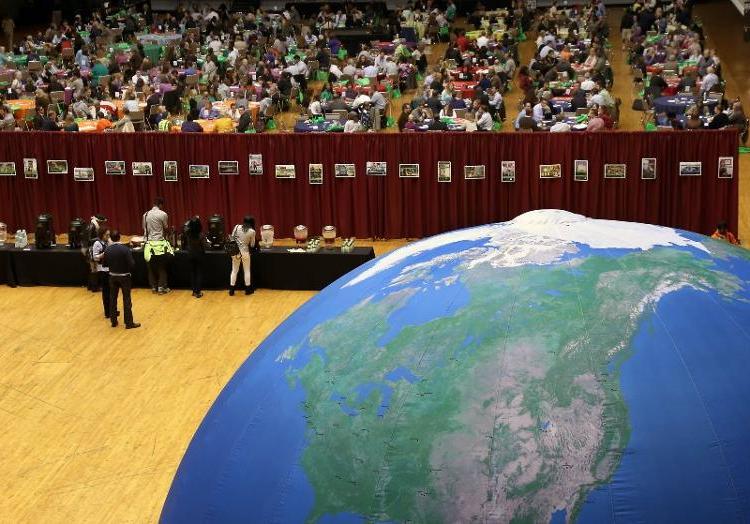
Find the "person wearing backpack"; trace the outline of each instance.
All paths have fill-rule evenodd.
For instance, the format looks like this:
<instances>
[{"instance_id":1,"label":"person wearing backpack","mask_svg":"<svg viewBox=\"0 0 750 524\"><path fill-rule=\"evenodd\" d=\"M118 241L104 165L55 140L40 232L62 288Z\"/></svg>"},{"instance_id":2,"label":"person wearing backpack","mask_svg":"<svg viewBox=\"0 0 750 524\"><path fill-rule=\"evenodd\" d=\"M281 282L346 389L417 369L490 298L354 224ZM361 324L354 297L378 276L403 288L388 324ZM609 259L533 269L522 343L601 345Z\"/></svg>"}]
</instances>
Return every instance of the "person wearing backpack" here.
<instances>
[{"instance_id":1,"label":"person wearing backpack","mask_svg":"<svg viewBox=\"0 0 750 524\"><path fill-rule=\"evenodd\" d=\"M110 319L110 295L109 268L102 264L104 253L109 243L110 237L110 230L102 226L97 232L97 236L91 246L91 258L96 268L97 284L100 288L101 292L104 315L105 319Z\"/></svg>"},{"instance_id":2,"label":"person wearing backpack","mask_svg":"<svg viewBox=\"0 0 750 524\"><path fill-rule=\"evenodd\" d=\"M230 283L229 296L234 295L237 276L241 265L244 271L245 293L247 296L254 292L251 282L251 263L250 250L254 248L256 244L255 219L251 216L245 216L242 224L236 224L228 240L228 252L231 256L232 262L232 267L230 277Z\"/></svg>"}]
</instances>

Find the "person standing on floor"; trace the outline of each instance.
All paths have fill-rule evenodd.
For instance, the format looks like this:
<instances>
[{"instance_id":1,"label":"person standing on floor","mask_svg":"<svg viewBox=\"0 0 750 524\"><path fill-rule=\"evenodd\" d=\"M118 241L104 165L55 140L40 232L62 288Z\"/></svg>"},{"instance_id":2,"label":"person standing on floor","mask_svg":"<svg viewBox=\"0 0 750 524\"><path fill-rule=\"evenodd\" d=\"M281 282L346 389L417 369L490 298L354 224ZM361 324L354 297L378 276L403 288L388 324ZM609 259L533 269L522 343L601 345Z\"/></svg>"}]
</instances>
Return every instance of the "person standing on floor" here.
<instances>
[{"instance_id":1,"label":"person standing on floor","mask_svg":"<svg viewBox=\"0 0 750 524\"><path fill-rule=\"evenodd\" d=\"M124 318L126 329L140 328L140 324L133 321L131 293L132 285L132 271L135 265L132 250L127 246L120 243L120 232L114 229L110 235L111 243L106 249L100 263L109 268L110 299L109 306L110 319L112 327L117 327L118 323L117 308L118 292L122 289Z\"/></svg>"},{"instance_id":2,"label":"person standing on floor","mask_svg":"<svg viewBox=\"0 0 750 524\"><path fill-rule=\"evenodd\" d=\"M89 271L87 281L87 287L90 292L100 292L99 281L99 276L97 268L97 262L95 261L91 250L95 241L98 239L101 231L106 228L107 218L103 215L99 214L95 214L91 219L85 230L82 240L82 249L89 265Z\"/></svg>"},{"instance_id":3,"label":"person standing on floor","mask_svg":"<svg viewBox=\"0 0 750 524\"><path fill-rule=\"evenodd\" d=\"M144 249L144 257L148 266L148 275L151 288L153 293L165 294L171 291L167 286L167 276L166 265L169 255L174 254L172 249L165 237L165 233L168 227L168 215L163 210L165 199L158 197L154 199L153 207L143 215L143 225L146 242Z\"/></svg>"},{"instance_id":4,"label":"person standing on floor","mask_svg":"<svg viewBox=\"0 0 750 524\"><path fill-rule=\"evenodd\" d=\"M102 264L104 253L109 243L110 233L108 229L102 227L98 232L98 236L94 241L91 248L92 252L92 258L96 266L97 284L101 289L101 293L104 315L106 319L111 319L110 308L110 295L109 268ZM115 318L118 316L115 313Z\"/></svg>"},{"instance_id":5,"label":"person standing on floor","mask_svg":"<svg viewBox=\"0 0 750 524\"><path fill-rule=\"evenodd\" d=\"M240 252L232 257L232 266L230 278L230 285L229 296L234 295L237 276L241 265L244 271L245 295L253 294L254 290L251 283L251 261L250 250L255 247L256 243L255 221L252 216L245 216L242 224L237 224L233 230L229 240L231 242L236 242Z\"/></svg>"},{"instance_id":6,"label":"person standing on floor","mask_svg":"<svg viewBox=\"0 0 750 524\"><path fill-rule=\"evenodd\" d=\"M187 222L185 233L186 244L185 248L188 254L188 258L190 266L190 272L191 286L193 291L192 295L196 298L201 298L203 294L201 289L202 285L202 274L204 261L206 241L205 235L202 232L202 225L199 216L195 216Z\"/></svg>"}]
</instances>

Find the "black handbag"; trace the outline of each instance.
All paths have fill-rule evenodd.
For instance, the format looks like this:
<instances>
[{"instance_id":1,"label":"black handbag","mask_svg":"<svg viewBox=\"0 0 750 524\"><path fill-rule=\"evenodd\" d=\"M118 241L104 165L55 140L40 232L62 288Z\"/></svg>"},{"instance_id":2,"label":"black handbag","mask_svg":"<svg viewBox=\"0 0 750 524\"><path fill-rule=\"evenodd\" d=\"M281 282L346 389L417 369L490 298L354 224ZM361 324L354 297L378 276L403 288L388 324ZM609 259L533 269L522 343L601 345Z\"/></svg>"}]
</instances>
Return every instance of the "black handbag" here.
<instances>
[{"instance_id":1,"label":"black handbag","mask_svg":"<svg viewBox=\"0 0 750 524\"><path fill-rule=\"evenodd\" d=\"M224 249L226 254L231 257L239 255L240 251L239 246L236 241L235 237L236 227L235 228L230 236L226 241L224 245Z\"/></svg>"}]
</instances>

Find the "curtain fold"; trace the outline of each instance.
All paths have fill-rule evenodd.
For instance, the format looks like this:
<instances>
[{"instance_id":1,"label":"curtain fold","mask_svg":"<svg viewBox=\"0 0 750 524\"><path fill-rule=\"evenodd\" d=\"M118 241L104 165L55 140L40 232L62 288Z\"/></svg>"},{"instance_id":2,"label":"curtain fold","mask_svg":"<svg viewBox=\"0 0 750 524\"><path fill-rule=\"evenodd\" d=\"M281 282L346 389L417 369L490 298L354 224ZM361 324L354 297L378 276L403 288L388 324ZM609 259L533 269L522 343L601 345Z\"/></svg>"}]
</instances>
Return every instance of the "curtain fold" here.
<instances>
[{"instance_id":1,"label":"curtain fold","mask_svg":"<svg viewBox=\"0 0 750 524\"><path fill-rule=\"evenodd\" d=\"M110 224L128 234L139 234L141 217L155 196L163 196L173 225L179 225L192 215L223 214L228 226L250 213L262 224L274 224L278 237L290 237L295 224L306 224L314 235L326 224L335 224L341 236L396 238L417 238L462 227L508 220L526 211L547 208L564 209L591 217L635 221L670 226L710 234L718 221L726 220L735 232L738 218L738 133L733 130L716 131L537 134L507 133L310 134L210 135L144 133L130 134L3 133L0 137L0 162L16 162L17 176L0 176L0 219L13 231L19 228L33 229L39 212L53 213L57 231L65 230L70 219L100 213L110 217ZM657 180L641 180L641 158L657 158ZM718 157L734 157L734 176L730 179L718 179ZM680 161L702 161L702 176L678 176ZM626 163L626 179L604 179L604 164ZM106 160L125 160L128 174L119 177L104 174ZM322 163L324 171L323 185L309 185L307 168L310 163ZM67 159L70 173L64 175L47 174L46 160ZM539 164L561 164L561 179L539 179ZM573 164L576 159L589 160L589 181L574 181ZM264 175L249 176L248 159L249 154L263 154ZM500 182L501 161L516 162L516 182ZM23 178L23 158L37 158L39 173L37 180ZM387 177L365 175L367 161L387 161ZM452 183L437 182L437 161L452 162ZM295 164L296 179L275 179L275 164ZM485 180L464 180L465 165L485 165ZM93 167L95 182L78 182L73 179L73 167ZM131 162L152 161L154 176L133 176ZM240 175L218 175L218 161L238 160ZM187 172L190 164L210 166L210 179L190 179ZM178 161L178 182L163 180L163 161ZM354 163L356 178L335 178L335 163ZM399 164L420 164L420 178L399 178Z\"/></svg>"}]
</instances>

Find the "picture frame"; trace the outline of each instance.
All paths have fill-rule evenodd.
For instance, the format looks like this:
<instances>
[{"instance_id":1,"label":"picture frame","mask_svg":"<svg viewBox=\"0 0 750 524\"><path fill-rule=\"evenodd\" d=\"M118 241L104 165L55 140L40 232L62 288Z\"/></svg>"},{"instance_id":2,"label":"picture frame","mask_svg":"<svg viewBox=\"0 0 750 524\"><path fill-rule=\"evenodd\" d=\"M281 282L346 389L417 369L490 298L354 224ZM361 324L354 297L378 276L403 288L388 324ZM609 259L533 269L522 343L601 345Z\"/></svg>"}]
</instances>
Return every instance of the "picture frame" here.
<instances>
[{"instance_id":1,"label":"picture frame","mask_svg":"<svg viewBox=\"0 0 750 524\"><path fill-rule=\"evenodd\" d=\"M163 177L165 182L178 182L178 165L177 161L163 161Z\"/></svg>"},{"instance_id":2,"label":"picture frame","mask_svg":"<svg viewBox=\"0 0 750 524\"><path fill-rule=\"evenodd\" d=\"M248 158L249 175L254 176L263 176L263 161L262 154L250 154Z\"/></svg>"},{"instance_id":3,"label":"picture frame","mask_svg":"<svg viewBox=\"0 0 750 524\"><path fill-rule=\"evenodd\" d=\"M603 174L605 179L625 179L627 172L627 165L623 163L619 163L617 164L604 164L604 169Z\"/></svg>"},{"instance_id":4,"label":"picture frame","mask_svg":"<svg viewBox=\"0 0 750 524\"><path fill-rule=\"evenodd\" d=\"M420 168L419 164L399 164L399 178L419 178L420 174Z\"/></svg>"},{"instance_id":5,"label":"picture frame","mask_svg":"<svg viewBox=\"0 0 750 524\"><path fill-rule=\"evenodd\" d=\"M356 178L356 169L355 164L351 163L343 164L334 164L334 174L335 178Z\"/></svg>"},{"instance_id":6,"label":"picture frame","mask_svg":"<svg viewBox=\"0 0 750 524\"><path fill-rule=\"evenodd\" d=\"M122 176L126 175L126 165L125 161L113 160L106 160L105 163L105 175L116 176Z\"/></svg>"},{"instance_id":7,"label":"picture frame","mask_svg":"<svg viewBox=\"0 0 750 524\"><path fill-rule=\"evenodd\" d=\"M190 178L195 179L206 179L210 178L210 165L189 165L189 169L188 173Z\"/></svg>"},{"instance_id":8,"label":"picture frame","mask_svg":"<svg viewBox=\"0 0 750 524\"><path fill-rule=\"evenodd\" d=\"M93 182L95 176L94 169L89 167L86 168L76 167L73 174L74 181L83 182Z\"/></svg>"},{"instance_id":9,"label":"picture frame","mask_svg":"<svg viewBox=\"0 0 750 524\"><path fill-rule=\"evenodd\" d=\"M275 178L280 179L296 179L296 170L294 164L275 164Z\"/></svg>"},{"instance_id":10,"label":"picture frame","mask_svg":"<svg viewBox=\"0 0 750 524\"><path fill-rule=\"evenodd\" d=\"M485 179L485 165L465 165L464 168L464 180L481 180Z\"/></svg>"},{"instance_id":11,"label":"picture frame","mask_svg":"<svg viewBox=\"0 0 750 524\"><path fill-rule=\"evenodd\" d=\"M689 162L679 162L679 176L702 176L702 162L697 162L691 161Z\"/></svg>"},{"instance_id":12,"label":"picture frame","mask_svg":"<svg viewBox=\"0 0 750 524\"><path fill-rule=\"evenodd\" d=\"M230 160L218 161L218 175L239 175L239 165L238 161Z\"/></svg>"},{"instance_id":13,"label":"picture frame","mask_svg":"<svg viewBox=\"0 0 750 524\"><path fill-rule=\"evenodd\" d=\"M323 185L323 164L318 163L312 164L308 164L308 178L309 184L314 185Z\"/></svg>"},{"instance_id":14,"label":"picture frame","mask_svg":"<svg viewBox=\"0 0 750 524\"><path fill-rule=\"evenodd\" d=\"M437 178L438 182L443 183L450 183L452 180L452 165L450 161L438 161L437 166Z\"/></svg>"},{"instance_id":15,"label":"picture frame","mask_svg":"<svg viewBox=\"0 0 750 524\"><path fill-rule=\"evenodd\" d=\"M16 176L16 166L15 162L0 162L0 176Z\"/></svg>"},{"instance_id":16,"label":"picture frame","mask_svg":"<svg viewBox=\"0 0 750 524\"><path fill-rule=\"evenodd\" d=\"M68 160L47 160L47 173L51 175L56 174L68 174Z\"/></svg>"},{"instance_id":17,"label":"picture frame","mask_svg":"<svg viewBox=\"0 0 750 524\"><path fill-rule=\"evenodd\" d=\"M540 179L560 179L562 176L562 169L561 164L539 164L539 175Z\"/></svg>"},{"instance_id":18,"label":"picture frame","mask_svg":"<svg viewBox=\"0 0 750 524\"><path fill-rule=\"evenodd\" d=\"M132 162L131 167L133 177L134 176L153 176L153 167L152 162Z\"/></svg>"},{"instance_id":19,"label":"picture frame","mask_svg":"<svg viewBox=\"0 0 750 524\"><path fill-rule=\"evenodd\" d=\"M501 161L501 182L506 183L511 183L515 182L516 178L516 165L515 161Z\"/></svg>"},{"instance_id":20,"label":"picture frame","mask_svg":"<svg viewBox=\"0 0 750 524\"><path fill-rule=\"evenodd\" d=\"M368 176L387 176L387 162L371 162L367 161L366 164L366 170L365 174Z\"/></svg>"},{"instance_id":21,"label":"picture frame","mask_svg":"<svg viewBox=\"0 0 750 524\"><path fill-rule=\"evenodd\" d=\"M734 157L719 157L718 162L717 174L718 178L723 179L732 179L734 170Z\"/></svg>"},{"instance_id":22,"label":"picture frame","mask_svg":"<svg viewBox=\"0 0 750 524\"><path fill-rule=\"evenodd\" d=\"M582 159L574 160L574 181L579 182L588 182L589 176L589 165L588 160Z\"/></svg>"},{"instance_id":23,"label":"picture frame","mask_svg":"<svg viewBox=\"0 0 750 524\"><path fill-rule=\"evenodd\" d=\"M27 179L38 179L38 162L36 158L24 158L23 163L24 177Z\"/></svg>"},{"instance_id":24,"label":"picture frame","mask_svg":"<svg viewBox=\"0 0 750 524\"><path fill-rule=\"evenodd\" d=\"M651 157L649 158L641 158L641 180L656 180L657 174L657 162L656 158Z\"/></svg>"}]
</instances>

